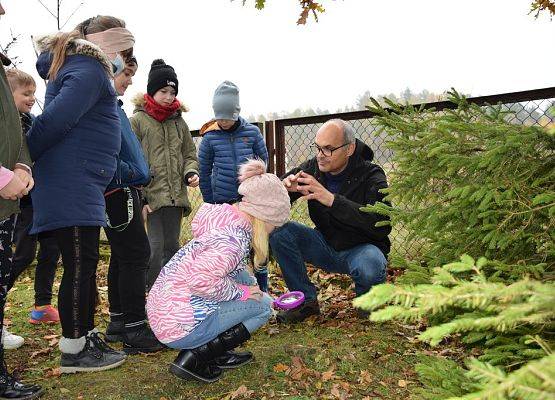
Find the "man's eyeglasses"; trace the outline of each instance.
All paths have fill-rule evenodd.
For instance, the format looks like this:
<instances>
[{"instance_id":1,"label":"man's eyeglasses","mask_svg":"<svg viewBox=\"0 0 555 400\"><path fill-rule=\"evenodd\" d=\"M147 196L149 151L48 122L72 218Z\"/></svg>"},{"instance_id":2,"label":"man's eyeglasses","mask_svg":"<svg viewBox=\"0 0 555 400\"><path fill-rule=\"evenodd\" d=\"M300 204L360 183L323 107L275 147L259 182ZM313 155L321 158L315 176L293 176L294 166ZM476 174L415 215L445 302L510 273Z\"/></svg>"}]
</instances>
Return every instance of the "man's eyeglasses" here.
<instances>
[{"instance_id":1,"label":"man's eyeglasses","mask_svg":"<svg viewBox=\"0 0 555 400\"><path fill-rule=\"evenodd\" d=\"M339 149L349 145L351 143L346 143L340 146L336 147L330 147L328 146L324 147L320 147L318 144L314 143L311 146L317 154L321 152L323 156L328 157L332 156L333 152Z\"/></svg>"}]
</instances>

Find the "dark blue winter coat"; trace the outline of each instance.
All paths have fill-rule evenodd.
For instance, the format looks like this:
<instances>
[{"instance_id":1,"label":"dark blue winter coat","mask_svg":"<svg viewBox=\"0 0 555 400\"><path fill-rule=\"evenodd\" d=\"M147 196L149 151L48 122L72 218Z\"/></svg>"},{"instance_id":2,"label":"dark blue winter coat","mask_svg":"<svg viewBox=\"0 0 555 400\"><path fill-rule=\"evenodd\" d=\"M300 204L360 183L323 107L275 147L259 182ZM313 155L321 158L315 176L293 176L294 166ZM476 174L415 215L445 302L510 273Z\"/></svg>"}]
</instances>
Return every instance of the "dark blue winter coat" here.
<instances>
[{"instance_id":1,"label":"dark blue winter coat","mask_svg":"<svg viewBox=\"0 0 555 400\"><path fill-rule=\"evenodd\" d=\"M236 129L229 131L221 130L216 122L206 124L201 131L204 135L201 142L198 155L200 179L200 187L204 203L222 203L236 201L238 197L238 169L240 165L249 159L257 157L268 163L268 155L264 140L258 127L245 121L242 117L239 117L239 125Z\"/></svg>"},{"instance_id":2,"label":"dark blue winter coat","mask_svg":"<svg viewBox=\"0 0 555 400\"><path fill-rule=\"evenodd\" d=\"M121 146L120 120L117 108L115 91L109 77L111 65L104 54L84 40L71 41L66 51L67 56L55 79L50 79L46 89L44 111L37 117L27 135L27 139L31 156L34 161L33 176L35 180L35 188L32 193L34 209L33 227L30 233L35 233L73 226L106 226L104 192L115 174L117 157ZM41 54L37 61L37 69L41 77L46 78L51 62L51 39L44 38L38 43Z\"/></svg>"},{"instance_id":3,"label":"dark blue winter coat","mask_svg":"<svg viewBox=\"0 0 555 400\"><path fill-rule=\"evenodd\" d=\"M142 186L147 184L150 180L150 171L143 152L142 147L131 127L131 125L122 107L122 102L118 99L118 109L121 126L121 149L118 157L116 173L108 186L107 191L119 188L134 186Z\"/></svg>"}]
</instances>

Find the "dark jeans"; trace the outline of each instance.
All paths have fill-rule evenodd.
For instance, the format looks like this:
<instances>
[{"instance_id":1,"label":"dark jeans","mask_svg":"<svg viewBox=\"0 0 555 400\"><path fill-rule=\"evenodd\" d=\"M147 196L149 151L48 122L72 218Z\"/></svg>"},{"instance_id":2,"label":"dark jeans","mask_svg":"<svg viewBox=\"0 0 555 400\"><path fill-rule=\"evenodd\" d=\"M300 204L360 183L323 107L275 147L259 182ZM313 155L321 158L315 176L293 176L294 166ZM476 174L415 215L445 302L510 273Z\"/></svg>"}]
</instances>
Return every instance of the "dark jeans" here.
<instances>
[{"instance_id":1,"label":"dark jeans","mask_svg":"<svg viewBox=\"0 0 555 400\"><path fill-rule=\"evenodd\" d=\"M289 222L281 227L275 229L271 234L269 240L272 252L279 265L288 288L291 291L303 291L307 300L316 299L317 293L316 288L307 275L305 263L309 263L328 272L341 273L350 275L355 284L355 294L359 296L367 292L374 285L384 282L386 275L386 268L387 260L379 248L371 244L363 244L344 251L337 251L328 245L322 234L317 230L295 222Z\"/></svg>"},{"instance_id":2,"label":"dark jeans","mask_svg":"<svg viewBox=\"0 0 555 400\"><path fill-rule=\"evenodd\" d=\"M145 229L141 211L142 207L138 190L130 187L130 194L133 200L133 217L127 226L123 229L104 228L111 247L111 255L108 273L108 296L110 307L110 313L119 316L111 320L123 320L126 325L146 321L145 304L145 294L146 274L150 253L149 241ZM128 196L125 191L120 190L106 196L106 210L112 226L116 226L125 222L128 218L127 202Z\"/></svg>"},{"instance_id":3,"label":"dark jeans","mask_svg":"<svg viewBox=\"0 0 555 400\"><path fill-rule=\"evenodd\" d=\"M7 287L10 277L12 265L12 248L11 248L13 237L14 222L15 216L11 216L11 217L0 222L0 333L3 326L4 310L7 294ZM0 342L0 363L3 363L3 346Z\"/></svg>"},{"instance_id":4,"label":"dark jeans","mask_svg":"<svg viewBox=\"0 0 555 400\"><path fill-rule=\"evenodd\" d=\"M52 231L61 252L64 269L58 297L58 304L63 337L70 338L79 338L85 335L94 328L96 281L96 273L99 257L99 242L100 226L74 226L62 228Z\"/></svg>"},{"instance_id":5,"label":"dark jeans","mask_svg":"<svg viewBox=\"0 0 555 400\"><path fill-rule=\"evenodd\" d=\"M41 237L37 239L37 235L29 235L29 231L32 225L33 215L33 207L24 207L18 215L16 221L14 233L15 252L13 258L12 272L8 286L8 291L12 288L16 280L21 274L33 261L35 257L37 248L37 240L40 245L37 260L34 283L35 297L35 306L42 306L51 304L52 298L52 289L56 272L57 264L60 254L55 238L47 236Z\"/></svg>"},{"instance_id":6,"label":"dark jeans","mask_svg":"<svg viewBox=\"0 0 555 400\"><path fill-rule=\"evenodd\" d=\"M147 227L148 237L150 244L151 254L147 276L147 288L150 289L157 278L162 268L180 248L179 241L183 212L183 208L179 207L163 207L149 214L147 218Z\"/></svg>"}]
</instances>

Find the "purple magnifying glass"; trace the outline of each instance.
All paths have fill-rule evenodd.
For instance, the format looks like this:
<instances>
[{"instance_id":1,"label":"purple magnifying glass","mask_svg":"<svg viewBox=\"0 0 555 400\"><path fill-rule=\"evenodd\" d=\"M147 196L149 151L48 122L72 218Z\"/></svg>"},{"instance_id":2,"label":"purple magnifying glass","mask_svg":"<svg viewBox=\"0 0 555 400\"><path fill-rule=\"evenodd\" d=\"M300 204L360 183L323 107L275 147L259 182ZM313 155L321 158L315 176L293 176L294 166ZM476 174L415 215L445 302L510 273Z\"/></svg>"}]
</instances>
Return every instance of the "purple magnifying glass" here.
<instances>
[{"instance_id":1,"label":"purple magnifying glass","mask_svg":"<svg viewBox=\"0 0 555 400\"><path fill-rule=\"evenodd\" d=\"M274 306L283 310L288 310L293 309L297 307L303 303L305 298L304 293L299 291L291 291L293 292L286 293L280 296L273 302Z\"/></svg>"}]
</instances>

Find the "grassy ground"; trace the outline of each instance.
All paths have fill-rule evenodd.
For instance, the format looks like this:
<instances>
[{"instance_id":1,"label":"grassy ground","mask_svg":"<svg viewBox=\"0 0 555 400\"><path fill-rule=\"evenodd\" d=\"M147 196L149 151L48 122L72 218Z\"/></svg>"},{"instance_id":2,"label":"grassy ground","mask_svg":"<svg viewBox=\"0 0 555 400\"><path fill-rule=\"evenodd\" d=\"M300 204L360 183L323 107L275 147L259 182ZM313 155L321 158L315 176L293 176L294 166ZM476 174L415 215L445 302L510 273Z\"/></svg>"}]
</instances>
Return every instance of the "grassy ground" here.
<instances>
[{"instance_id":1,"label":"grassy ground","mask_svg":"<svg viewBox=\"0 0 555 400\"><path fill-rule=\"evenodd\" d=\"M416 392L420 386L414 370L414 365L422 354L430 352L417 346L410 338L416 332L398 325L379 325L357 318L350 304L349 281L338 276L314 271L312 278L319 283L323 315L293 326L272 323L256 333L246 347L255 353L256 361L238 370L227 372L219 382L209 385L181 381L168 373L168 365L176 355L175 351L166 350L153 355L131 356L122 367L107 372L59 376L59 360L58 341L61 335L59 326L33 326L27 322L28 312L33 303L32 268L19 279L15 289L9 295L6 310L6 319L12 331L26 337L26 344L18 350L6 351L7 364L23 379L39 383L47 389L44 399L216 399L397 399L418 398ZM99 281L102 304L97 313L97 324L101 330L105 327L107 318L105 275L107 259L102 260L99 270ZM273 276L271 285L279 290L283 290L280 278Z\"/></svg>"}]
</instances>

